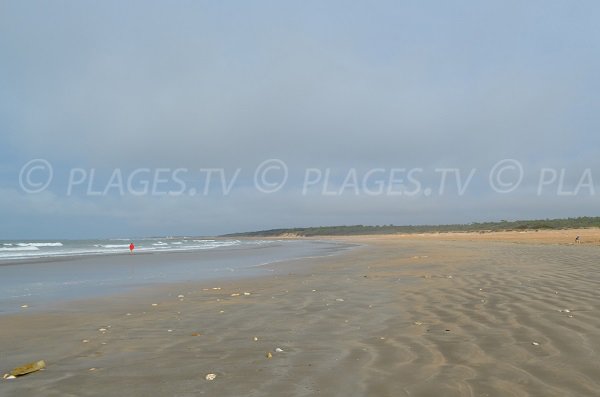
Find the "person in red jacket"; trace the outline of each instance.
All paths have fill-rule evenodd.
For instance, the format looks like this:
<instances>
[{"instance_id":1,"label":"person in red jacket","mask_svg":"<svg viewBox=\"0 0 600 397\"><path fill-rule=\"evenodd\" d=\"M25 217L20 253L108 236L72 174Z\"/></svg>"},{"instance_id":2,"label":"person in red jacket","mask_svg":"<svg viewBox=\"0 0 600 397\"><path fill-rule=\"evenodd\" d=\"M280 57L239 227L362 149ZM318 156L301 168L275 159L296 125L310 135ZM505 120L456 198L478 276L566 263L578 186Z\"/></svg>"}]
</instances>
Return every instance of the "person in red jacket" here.
<instances>
[{"instance_id":1,"label":"person in red jacket","mask_svg":"<svg viewBox=\"0 0 600 397\"><path fill-rule=\"evenodd\" d=\"M134 251L135 245L132 243L131 242L129 246L130 254L133 254L133 249Z\"/></svg>"}]
</instances>

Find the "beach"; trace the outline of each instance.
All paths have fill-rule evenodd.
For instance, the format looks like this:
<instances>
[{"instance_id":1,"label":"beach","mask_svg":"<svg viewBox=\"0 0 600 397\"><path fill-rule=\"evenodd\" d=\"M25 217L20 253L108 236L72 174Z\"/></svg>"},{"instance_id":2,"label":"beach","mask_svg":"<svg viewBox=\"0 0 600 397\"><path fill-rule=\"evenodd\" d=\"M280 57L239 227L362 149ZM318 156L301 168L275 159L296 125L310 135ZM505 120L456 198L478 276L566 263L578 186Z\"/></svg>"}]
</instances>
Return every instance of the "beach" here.
<instances>
[{"instance_id":1,"label":"beach","mask_svg":"<svg viewBox=\"0 0 600 397\"><path fill-rule=\"evenodd\" d=\"M14 366L45 359L47 369L0 383L0 396L93 396L102 395L167 396L600 396L600 291L598 234L596 230L551 232L372 236L322 238L358 245L335 255L284 261L265 265L266 274L249 278L164 283L150 287L70 302L52 310L34 311L25 310L0 316L0 372L8 373ZM582 235L582 244L574 245L574 235Z\"/></svg>"}]
</instances>

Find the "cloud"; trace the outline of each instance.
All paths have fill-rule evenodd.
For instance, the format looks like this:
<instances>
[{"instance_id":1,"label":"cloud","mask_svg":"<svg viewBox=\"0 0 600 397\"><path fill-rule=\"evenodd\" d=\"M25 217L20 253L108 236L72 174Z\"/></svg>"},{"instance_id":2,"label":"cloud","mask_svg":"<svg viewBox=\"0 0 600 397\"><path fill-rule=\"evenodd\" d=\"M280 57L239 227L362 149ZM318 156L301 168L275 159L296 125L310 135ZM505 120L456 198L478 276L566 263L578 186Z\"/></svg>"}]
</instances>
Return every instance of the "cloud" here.
<instances>
[{"instance_id":1,"label":"cloud","mask_svg":"<svg viewBox=\"0 0 600 397\"><path fill-rule=\"evenodd\" d=\"M262 2L238 5L195 3L171 5L142 2L53 5L9 2L0 20L0 48L5 60L0 67L0 127L5 145L0 149L6 168L17 169L30 158L44 157L66 172L69 167L96 168L108 174L113 169L142 167L251 169L265 159L280 158L288 164L292 173L301 174L305 167L331 167L342 172L350 168L389 167L434 167L487 168L503 158L518 158L528 169L559 166L575 169L598 166L594 148L599 144L597 115L600 51L596 42L598 6L537 3L485 4L474 2L416 4L392 2L365 4L305 2L297 5ZM527 194L503 211L505 201L472 190L468 210L461 200L411 201L406 205L375 198L311 198L295 195L301 179L293 180L293 186L268 200L249 195L230 201L211 196L204 205L186 196L168 199L111 197L105 201L80 198L77 203L55 190L53 199L23 202L34 220L42 212L105 215L107 232L111 222L136 233L144 229L193 230L193 222L208 233L292 224L388 223L466 221L517 214L564 213L552 205L529 206L539 200ZM2 186L16 188L13 176L1 178ZM242 173L242 186L251 185L252 173Z\"/></svg>"}]
</instances>

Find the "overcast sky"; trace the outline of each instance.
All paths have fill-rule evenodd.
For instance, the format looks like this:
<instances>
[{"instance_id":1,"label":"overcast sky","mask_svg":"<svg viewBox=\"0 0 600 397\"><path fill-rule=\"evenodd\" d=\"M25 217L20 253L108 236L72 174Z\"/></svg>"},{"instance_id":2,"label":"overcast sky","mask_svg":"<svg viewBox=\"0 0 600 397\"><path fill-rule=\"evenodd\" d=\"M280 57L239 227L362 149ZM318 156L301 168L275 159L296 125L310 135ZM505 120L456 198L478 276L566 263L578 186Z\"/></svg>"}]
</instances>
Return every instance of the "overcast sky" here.
<instances>
[{"instance_id":1,"label":"overcast sky","mask_svg":"<svg viewBox=\"0 0 600 397\"><path fill-rule=\"evenodd\" d=\"M593 1L452 1L293 1L16 1L0 1L0 238L66 238L165 235L205 235L279 227L354 224L421 224L599 215L600 201L600 3ZM288 177L276 192L266 193L253 184L258 165L272 158L287 166ZM509 169L498 178L505 188L515 179L521 182L509 193L494 190L489 177L494 165L507 158L523 167ZM23 166L37 158L52 166L52 178L44 190L23 186L23 181L43 185L46 169L23 170ZM415 182L404 187L413 194L388 194L403 190L392 169L415 169ZM263 181L274 183L283 178L283 170L268 169ZM159 176L156 192L139 190L145 181L153 182ZM223 169L207 185L205 168ZM441 169L457 169L447 175L446 186L440 191ZM462 195L455 181L459 171L462 184L474 172ZM561 169L565 172L563 189L558 193ZM218 177L222 175L231 191L225 192ZM385 185L385 191L372 193L379 181ZM551 182L551 172L543 168L556 169L556 182Z\"/></svg>"}]
</instances>

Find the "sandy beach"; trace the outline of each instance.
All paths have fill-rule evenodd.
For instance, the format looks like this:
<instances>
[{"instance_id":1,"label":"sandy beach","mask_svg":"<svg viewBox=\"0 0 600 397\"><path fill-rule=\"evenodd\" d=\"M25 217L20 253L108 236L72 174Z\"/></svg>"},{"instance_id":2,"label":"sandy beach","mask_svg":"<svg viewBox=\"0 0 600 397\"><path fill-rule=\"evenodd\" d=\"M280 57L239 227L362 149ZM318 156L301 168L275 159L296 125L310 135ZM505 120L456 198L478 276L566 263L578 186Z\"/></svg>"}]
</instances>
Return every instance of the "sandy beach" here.
<instances>
[{"instance_id":1,"label":"sandy beach","mask_svg":"<svg viewBox=\"0 0 600 397\"><path fill-rule=\"evenodd\" d=\"M600 291L599 252L597 231L579 231L469 235L375 236L335 238L362 245L335 256L292 261L268 266L285 267L285 272L245 280L198 283L177 283L115 296L69 303L59 310L10 314L0 317L0 373L30 361L46 360L47 369L12 380L0 381L0 396L87 396L110 395L157 396L600 396ZM573 245L573 235L581 235L583 244ZM207 373L216 375L215 380L206 380Z\"/></svg>"}]
</instances>

